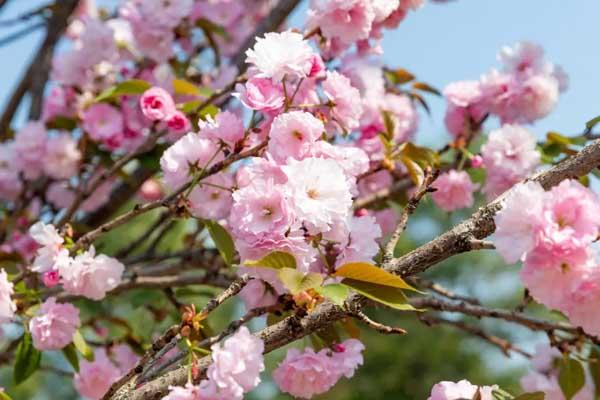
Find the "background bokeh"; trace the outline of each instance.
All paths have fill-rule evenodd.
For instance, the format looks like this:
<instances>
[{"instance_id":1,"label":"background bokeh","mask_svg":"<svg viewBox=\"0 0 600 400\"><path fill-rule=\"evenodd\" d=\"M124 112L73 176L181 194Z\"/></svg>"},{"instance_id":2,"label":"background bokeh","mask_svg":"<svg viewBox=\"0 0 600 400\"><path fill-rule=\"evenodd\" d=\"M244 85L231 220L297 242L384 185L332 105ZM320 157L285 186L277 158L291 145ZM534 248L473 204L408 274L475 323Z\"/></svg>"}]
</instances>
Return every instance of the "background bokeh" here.
<instances>
[{"instance_id":1,"label":"background bokeh","mask_svg":"<svg viewBox=\"0 0 600 400\"><path fill-rule=\"evenodd\" d=\"M383 42L384 60L390 66L407 68L423 80L441 88L455 80L476 78L496 65L496 53L500 47L521 40L531 40L544 46L550 60L563 66L570 76L570 86L553 113L530 128L540 138L550 129L570 136L582 131L585 121L600 114L599 78L600 54L596 48L600 30L597 18L600 13L600 1L596 0L459 0L441 4L429 4L409 16L396 31L387 31ZM510 390L518 388L518 378L527 365L523 357L517 355L507 358L496 348L447 327L425 327L411 314L395 314L374 310L371 314L381 320L407 329L410 334L403 336L382 336L363 329L363 339L366 344L365 363L353 380L344 380L320 399L422 400L436 381L466 378L478 384L497 383ZM519 303L522 289L516 275L517 267L506 267L492 251L456 256L431 270L428 275L460 293L478 296L485 305L513 307ZM8 387L16 400L76 399L70 379L51 372L39 372L16 389L11 386L11 370L3 367L0 371L0 386ZM99 307L128 319L142 337L148 334L148 327L153 324L148 304L169 309L163 298L146 291L135 291L117 301L107 301L99 305L80 303L81 309ZM0 103L4 104L42 36L39 31L0 48ZM434 237L468 215L459 213L450 216L425 203L412 220L401 246L406 251ZM443 123L445 101L430 97L431 117L423 114L417 141L437 147L448 139ZM516 342L522 347L531 351L536 341L543 340L543 336L533 335L520 328L491 321L474 321L492 332ZM149 215L126 229L112 232L103 243L106 251L116 247L121 235L135 237L153 220ZM0 13L0 22L47 2L42 0L15 0ZM249 397L256 400L289 398L279 394L268 379ZM238 304L229 304L218 312L221 324L243 311ZM43 365L69 370L61 355L44 355ZM184 226L162 243L164 249L180 247ZM201 306L207 300L205 288L197 288L187 299ZM306 7L305 3L292 17L291 26L301 26ZM268 364L273 366L283 357L284 349L268 356ZM0 38L11 33L11 29L0 27ZM115 4L117 0L99 0L100 4ZM310 345L308 341L296 345ZM167 327L168 317L162 322Z\"/></svg>"}]
</instances>

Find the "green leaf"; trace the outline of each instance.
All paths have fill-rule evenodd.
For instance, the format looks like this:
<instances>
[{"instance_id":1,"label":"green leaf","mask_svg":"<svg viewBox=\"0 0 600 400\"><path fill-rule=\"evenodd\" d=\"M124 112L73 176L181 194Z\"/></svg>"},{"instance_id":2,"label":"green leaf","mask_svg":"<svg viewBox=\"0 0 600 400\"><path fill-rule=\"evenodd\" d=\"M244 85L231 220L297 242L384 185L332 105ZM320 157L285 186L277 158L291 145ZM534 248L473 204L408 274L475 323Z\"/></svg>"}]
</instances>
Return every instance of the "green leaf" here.
<instances>
[{"instance_id":1,"label":"green leaf","mask_svg":"<svg viewBox=\"0 0 600 400\"><path fill-rule=\"evenodd\" d=\"M571 143L571 139L565 136L560 134L560 133L551 131L547 133L546 137L548 142L563 145L570 145Z\"/></svg>"},{"instance_id":2,"label":"green leaf","mask_svg":"<svg viewBox=\"0 0 600 400\"><path fill-rule=\"evenodd\" d=\"M381 113L383 118L385 130L384 134L388 141L392 141L392 140L394 136L395 126L395 122L390 112L383 110Z\"/></svg>"},{"instance_id":3,"label":"green leaf","mask_svg":"<svg viewBox=\"0 0 600 400\"><path fill-rule=\"evenodd\" d=\"M279 270L278 275L284 286L293 294L297 294L306 290L320 286L324 278L319 273L310 273L304 274L296 269L288 268L283 268Z\"/></svg>"},{"instance_id":4,"label":"green leaf","mask_svg":"<svg viewBox=\"0 0 600 400\"><path fill-rule=\"evenodd\" d=\"M582 389L585 384L585 375L583 366L579 361L569 357L565 357L560 361L559 378L558 376L559 385L564 395L566 400L570 400Z\"/></svg>"},{"instance_id":5,"label":"green leaf","mask_svg":"<svg viewBox=\"0 0 600 400\"><path fill-rule=\"evenodd\" d=\"M384 286L362 281L345 278L341 283L353 290L375 301L383 304L395 309L403 311L413 311L416 309L409 304L408 305L407 299L400 289L388 286Z\"/></svg>"},{"instance_id":6,"label":"green leaf","mask_svg":"<svg viewBox=\"0 0 600 400\"><path fill-rule=\"evenodd\" d=\"M423 91L440 96L442 95L440 91L432 86L424 82L416 82L412 84L413 88L418 90Z\"/></svg>"},{"instance_id":7,"label":"green leaf","mask_svg":"<svg viewBox=\"0 0 600 400\"><path fill-rule=\"evenodd\" d=\"M438 166L440 162L440 158L438 153L430 148L418 146L412 143L408 142L402 147L401 156L407 157L416 162L423 167L427 166L431 166L433 167Z\"/></svg>"},{"instance_id":8,"label":"green leaf","mask_svg":"<svg viewBox=\"0 0 600 400\"><path fill-rule=\"evenodd\" d=\"M291 254L281 251L274 251L265 256L258 260L247 260L244 262L244 266L253 267L259 267L270 268L279 270L284 268L297 269L296 259Z\"/></svg>"},{"instance_id":9,"label":"green leaf","mask_svg":"<svg viewBox=\"0 0 600 400\"><path fill-rule=\"evenodd\" d=\"M415 79L414 75L405 69L401 68L393 70L386 69L385 74L386 78L395 85L397 85L409 82Z\"/></svg>"},{"instance_id":10,"label":"green leaf","mask_svg":"<svg viewBox=\"0 0 600 400\"><path fill-rule=\"evenodd\" d=\"M588 129L592 129L596 124L600 123L600 116L598 116L592 119L587 122L586 123L586 128Z\"/></svg>"},{"instance_id":11,"label":"green leaf","mask_svg":"<svg viewBox=\"0 0 600 400\"><path fill-rule=\"evenodd\" d=\"M214 118L220 111L218 107L213 104L208 104L208 105L202 108L199 112L198 116L202 119L206 119L207 116L210 116Z\"/></svg>"},{"instance_id":12,"label":"green leaf","mask_svg":"<svg viewBox=\"0 0 600 400\"><path fill-rule=\"evenodd\" d=\"M67 360L71 365L73 368L75 372L79 372L79 362L77 352L75 347L73 343L69 344L69 345L62 349L62 351L64 355Z\"/></svg>"},{"instance_id":13,"label":"green leaf","mask_svg":"<svg viewBox=\"0 0 600 400\"><path fill-rule=\"evenodd\" d=\"M173 79L173 87L175 94L183 95L202 96L207 97L213 94L212 90L208 88L201 88L190 82L182 79Z\"/></svg>"},{"instance_id":14,"label":"green leaf","mask_svg":"<svg viewBox=\"0 0 600 400\"><path fill-rule=\"evenodd\" d=\"M589 369L593 380L595 385L595 391L596 397L600 396L600 350L598 346L593 346L590 356Z\"/></svg>"},{"instance_id":15,"label":"green leaf","mask_svg":"<svg viewBox=\"0 0 600 400\"><path fill-rule=\"evenodd\" d=\"M194 112L201 105L202 101L200 100L193 100L178 105L178 107L183 113L188 114Z\"/></svg>"},{"instance_id":16,"label":"green leaf","mask_svg":"<svg viewBox=\"0 0 600 400\"><path fill-rule=\"evenodd\" d=\"M391 287L399 289L406 289L416 291L412 286L406 283L403 279L398 276L388 272L383 269L369 263L361 262L355 263L347 263L338 268L333 275L339 277L348 278L353 280L366 282L378 285Z\"/></svg>"},{"instance_id":17,"label":"green leaf","mask_svg":"<svg viewBox=\"0 0 600 400\"><path fill-rule=\"evenodd\" d=\"M518 396L513 399L514 400L544 400L545 398L545 393L543 392L533 392L531 393L525 393Z\"/></svg>"},{"instance_id":18,"label":"green leaf","mask_svg":"<svg viewBox=\"0 0 600 400\"><path fill-rule=\"evenodd\" d=\"M151 84L143 80L133 79L122 82L103 91L100 95L96 97L94 101L98 102L106 100L123 95L136 95L143 94L147 90L151 88Z\"/></svg>"},{"instance_id":19,"label":"green leaf","mask_svg":"<svg viewBox=\"0 0 600 400\"><path fill-rule=\"evenodd\" d=\"M16 358L13 375L14 380L17 385L24 381L34 373L39 368L41 357L41 352L36 349L33 345L31 335L28 331L23 336L16 350Z\"/></svg>"},{"instance_id":20,"label":"green leaf","mask_svg":"<svg viewBox=\"0 0 600 400\"><path fill-rule=\"evenodd\" d=\"M339 306L343 306L344 302L347 297L349 293L349 288L339 283L331 284L319 287L315 287L315 289L318 293L332 301L335 304Z\"/></svg>"},{"instance_id":21,"label":"green leaf","mask_svg":"<svg viewBox=\"0 0 600 400\"><path fill-rule=\"evenodd\" d=\"M84 358L89 361L93 361L94 357L93 350L89 347L84 338L78 329L73 336L73 343L75 347Z\"/></svg>"},{"instance_id":22,"label":"green leaf","mask_svg":"<svg viewBox=\"0 0 600 400\"><path fill-rule=\"evenodd\" d=\"M2 391L0 393L0 400L12 400L12 398L6 393Z\"/></svg>"},{"instance_id":23,"label":"green leaf","mask_svg":"<svg viewBox=\"0 0 600 400\"><path fill-rule=\"evenodd\" d=\"M214 243L227 265L231 265L232 262L235 255L235 246L233 240L227 230L215 221L205 220L204 222L207 229Z\"/></svg>"},{"instance_id":24,"label":"green leaf","mask_svg":"<svg viewBox=\"0 0 600 400\"><path fill-rule=\"evenodd\" d=\"M419 164L407 157L401 157L400 159L407 169L410 177L413 183L418 187L423 183L425 174L423 170Z\"/></svg>"}]
</instances>

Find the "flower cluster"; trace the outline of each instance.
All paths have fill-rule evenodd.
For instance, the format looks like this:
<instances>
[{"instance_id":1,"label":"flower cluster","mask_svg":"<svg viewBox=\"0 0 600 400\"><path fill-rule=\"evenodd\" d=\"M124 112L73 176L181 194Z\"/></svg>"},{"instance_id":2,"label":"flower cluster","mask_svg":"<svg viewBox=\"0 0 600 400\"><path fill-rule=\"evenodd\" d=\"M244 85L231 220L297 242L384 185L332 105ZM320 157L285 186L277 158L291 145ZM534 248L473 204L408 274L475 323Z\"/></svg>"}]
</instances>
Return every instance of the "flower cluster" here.
<instances>
[{"instance_id":1,"label":"flower cluster","mask_svg":"<svg viewBox=\"0 0 600 400\"><path fill-rule=\"evenodd\" d=\"M242 327L222 344L216 344L212 346L212 362L207 372L207 379L200 382L198 386L189 384L184 387L172 387L170 393L163 399L172 400L234 400L243 398L243 394L248 392L260 383L260 373L265 369L263 356L264 346L262 341L250 333L246 327Z\"/></svg>"},{"instance_id":2,"label":"flower cluster","mask_svg":"<svg viewBox=\"0 0 600 400\"><path fill-rule=\"evenodd\" d=\"M75 257L71 257L68 250L64 245L64 240L53 225L47 225L42 222L38 222L31 227L29 232L31 236L39 245L36 256L33 262L32 270L43 275L44 283L50 287L61 283L65 291L70 294L83 296L95 300L99 300L105 297L106 293L114 288L119 284L125 267L117 260L102 254L96 256L95 251L93 247L76 255Z\"/></svg>"},{"instance_id":3,"label":"flower cluster","mask_svg":"<svg viewBox=\"0 0 600 400\"><path fill-rule=\"evenodd\" d=\"M433 386L430 396L427 400L457 400L477 398L483 400L494 400L493 391L497 386L477 386L472 384L466 380L462 380L458 382L444 381L440 382Z\"/></svg>"},{"instance_id":4,"label":"flower cluster","mask_svg":"<svg viewBox=\"0 0 600 400\"><path fill-rule=\"evenodd\" d=\"M273 373L273 378L281 390L297 398L309 399L316 395L324 393L330 389L344 376L348 378L352 377L355 371L363 362L362 352L365 346L357 339L349 339L339 344L334 345L332 350L323 349L316 353L312 348L307 348L302 351L295 349L288 350L285 358Z\"/></svg>"},{"instance_id":5,"label":"flower cluster","mask_svg":"<svg viewBox=\"0 0 600 400\"><path fill-rule=\"evenodd\" d=\"M498 57L502 64L502 70L493 69L478 81L463 81L450 84L444 91L448 104L445 120L448 131L455 136L467 135L478 128L488 114L498 116L502 123L531 123L549 114L555 106L561 93L567 89L568 79L562 68L553 64L545 58L543 49L538 45L528 42L521 42L511 47L504 47Z\"/></svg>"},{"instance_id":6,"label":"flower cluster","mask_svg":"<svg viewBox=\"0 0 600 400\"><path fill-rule=\"evenodd\" d=\"M579 325L588 332L595 335L600 334L600 327L596 318L591 317L595 311L600 294L598 282L599 270L591 244L598 238L600 226L600 199L590 190L574 180L565 180L555 187L546 192L539 183L531 182L518 185L504 201L503 208L494 218L497 228L494 242L498 251L507 262L523 261L521 278L531 294L536 300L551 308L557 309L565 313L573 323Z\"/></svg>"},{"instance_id":7,"label":"flower cluster","mask_svg":"<svg viewBox=\"0 0 600 400\"><path fill-rule=\"evenodd\" d=\"M70 343L76 330L80 326L79 310L71 304L65 303L63 304L57 303L55 298L51 297L42 304L35 317L30 320L29 327L32 337L34 346L40 350L57 350L61 349Z\"/></svg>"},{"instance_id":8,"label":"flower cluster","mask_svg":"<svg viewBox=\"0 0 600 400\"><path fill-rule=\"evenodd\" d=\"M78 393L88 399L93 400L100 400L113 383L130 370L137 361L139 357L131 352L128 346L124 345L116 345L111 348L109 353L103 348L98 348L94 353L94 361L88 361L84 360L80 362L80 367L79 372L74 375L74 385Z\"/></svg>"}]
</instances>

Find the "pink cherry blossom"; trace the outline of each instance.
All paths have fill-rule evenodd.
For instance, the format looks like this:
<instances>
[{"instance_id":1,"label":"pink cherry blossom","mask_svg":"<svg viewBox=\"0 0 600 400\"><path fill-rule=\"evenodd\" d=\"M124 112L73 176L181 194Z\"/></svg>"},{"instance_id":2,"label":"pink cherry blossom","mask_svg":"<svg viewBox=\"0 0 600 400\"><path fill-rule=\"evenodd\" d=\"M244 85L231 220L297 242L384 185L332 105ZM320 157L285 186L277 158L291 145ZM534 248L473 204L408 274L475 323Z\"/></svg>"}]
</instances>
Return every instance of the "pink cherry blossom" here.
<instances>
[{"instance_id":1,"label":"pink cherry blossom","mask_svg":"<svg viewBox=\"0 0 600 400\"><path fill-rule=\"evenodd\" d=\"M477 386L472 384L466 380L462 380L458 382L443 381L433 386L429 400L454 400L471 399L479 392L481 400L493 400L492 390L493 391L495 387L485 386Z\"/></svg>"},{"instance_id":2,"label":"pink cherry blossom","mask_svg":"<svg viewBox=\"0 0 600 400\"><path fill-rule=\"evenodd\" d=\"M600 335L600 323L596 316L597 312L597 308L600 303L600 269L597 265L587 271L581 278L572 288L572 290L568 296L567 303L563 310L565 311L570 321L574 324L581 327L588 333L595 336Z\"/></svg>"},{"instance_id":3,"label":"pink cherry blossom","mask_svg":"<svg viewBox=\"0 0 600 400\"><path fill-rule=\"evenodd\" d=\"M135 354L129 345L123 344L117 344L110 348L111 357L119 368L122 374L125 374L135 367L140 358L136 353Z\"/></svg>"},{"instance_id":4,"label":"pink cherry blossom","mask_svg":"<svg viewBox=\"0 0 600 400\"><path fill-rule=\"evenodd\" d=\"M40 273L46 272L55 268L58 259L63 249L63 244L64 240L53 225L45 224L40 221L31 226L29 230L29 234L40 246L37 251L32 267L32 271Z\"/></svg>"},{"instance_id":5,"label":"pink cherry blossom","mask_svg":"<svg viewBox=\"0 0 600 400\"><path fill-rule=\"evenodd\" d=\"M284 103L284 97L282 85L274 84L270 78L256 77L251 77L244 85L240 84L236 84L236 93L233 94L247 107L253 110L268 112L274 112L281 109Z\"/></svg>"},{"instance_id":6,"label":"pink cherry blossom","mask_svg":"<svg viewBox=\"0 0 600 400\"><path fill-rule=\"evenodd\" d=\"M289 164L282 167L288 179L285 190L293 200L297 216L310 231L326 232L334 221L345 219L349 212L352 202L350 189L343 170L338 163L331 159L307 158L301 161L290 160Z\"/></svg>"},{"instance_id":7,"label":"pink cherry blossom","mask_svg":"<svg viewBox=\"0 0 600 400\"><path fill-rule=\"evenodd\" d=\"M107 355L105 349L97 349L94 353L94 361L88 361L84 360L80 361L80 371L74 375L74 386L78 393L88 399L93 400L99 400L105 394L112 384L120 377L121 373L110 360Z\"/></svg>"},{"instance_id":8,"label":"pink cherry blossom","mask_svg":"<svg viewBox=\"0 0 600 400\"><path fill-rule=\"evenodd\" d=\"M72 340L76 329L80 326L79 311L76 307L68 303L57 303L55 297L50 297L41 305L35 316L29 321L29 327L32 337L34 346L39 350L58 350L68 345Z\"/></svg>"},{"instance_id":9,"label":"pink cherry blossom","mask_svg":"<svg viewBox=\"0 0 600 400\"><path fill-rule=\"evenodd\" d=\"M176 110L166 118L166 123L171 133L178 134L182 134L188 132L191 128L191 123L183 112Z\"/></svg>"},{"instance_id":10,"label":"pink cherry blossom","mask_svg":"<svg viewBox=\"0 0 600 400\"><path fill-rule=\"evenodd\" d=\"M92 105L83 113L82 117L83 123L82 127L90 136L94 140L104 144L111 149L118 148L121 144L123 137L124 128L123 117L119 110L105 103L97 103Z\"/></svg>"},{"instance_id":11,"label":"pink cherry blossom","mask_svg":"<svg viewBox=\"0 0 600 400\"><path fill-rule=\"evenodd\" d=\"M327 38L338 40L344 45L348 45L359 40L368 38L372 28L373 22L376 16L372 4L371 0L336 0L327 2L316 0L312 0L308 14L309 19L307 23L310 27L320 27L323 35Z\"/></svg>"},{"instance_id":12,"label":"pink cherry blossom","mask_svg":"<svg viewBox=\"0 0 600 400\"><path fill-rule=\"evenodd\" d=\"M363 109L359 91L351 85L350 80L345 76L335 71L333 72L327 72L327 77L323 84L324 93L332 103L331 114L332 118L341 126L343 130L350 131L355 129L359 126L359 122Z\"/></svg>"},{"instance_id":13,"label":"pink cherry blossom","mask_svg":"<svg viewBox=\"0 0 600 400\"><path fill-rule=\"evenodd\" d=\"M153 87L143 93L139 100L141 109L146 118L153 121L160 121L168 119L176 110L174 101L170 94L165 90L159 87Z\"/></svg>"},{"instance_id":14,"label":"pink cherry blossom","mask_svg":"<svg viewBox=\"0 0 600 400\"><path fill-rule=\"evenodd\" d=\"M356 370L359 366L363 364L363 357L362 353L365 349L363 343L356 339L348 339L341 343L333 346L332 360L339 370L339 372L347 378L353 377Z\"/></svg>"},{"instance_id":15,"label":"pink cherry blossom","mask_svg":"<svg viewBox=\"0 0 600 400\"><path fill-rule=\"evenodd\" d=\"M188 197L190 205L190 210L193 215L199 218L217 220L226 218L231 210L232 198L230 190L233 185L233 179L230 174L223 172L204 179L193 189Z\"/></svg>"},{"instance_id":16,"label":"pink cherry blossom","mask_svg":"<svg viewBox=\"0 0 600 400\"><path fill-rule=\"evenodd\" d=\"M531 133L525 129L517 125L505 125L501 128L490 132L487 143L482 146L481 153L484 165L487 171L487 180L483 190L489 199L494 198L533 172L540 160L540 155L536 148L536 143L535 139Z\"/></svg>"},{"instance_id":17,"label":"pink cherry blossom","mask_svg":"<svg viewBox=\"0 0 600 400\"><path fill-rule=\"evenodd\" d=\"M242 299L247 310L251 310L258 307L264 307L276 304L278 297L276 292L266 283L260 279L252 279L242 290L239 295L241 299Z\"/></svg>"},{"instance_id":18,"label":"pink cherry blossom","mask_svg":"<svg viewBox=\"0 0 600 400\"><path fill-rule=\"evenodd\" d=\"M46 145L46 152L44 160L44 172L49 176L56 179L66 179L76 175L82 155L77 147L77 143L69 134L61 134L49 138Z\"/></svg>"},{"instance_id":19,"label":"pink cherry blossom","mask_svg":"<svg viewBox=\"0 0 600 400\"><path fill-rule=\"evenodd\" d=\"M321 136L325 129L322 121L318 119L311 114L303 111L293 111L277 116L272 123L269 138L268 150L275 160L283 164L288 157L299 160L305 157L309 152L311 147Z\"/></svg>"},{"instance_id":20,"label":"pink cherry blossom","mask_svg":"<svg viewBox=\"0 0 600 400\"><path fill-rule=\"evenodd\" d=\"M238 116L229 111L222 111L217 114L214 120L209 116L207 120L199 122L199 135L202 137L206 136L208 138L216 141L220 140L232 147L239 141L244 138L244 128L243 123Z\"/></svg>"},{"instance_id":21,"label":"pink cherry blossom","mask_svg":"<svg viewBox=\"0 0 600 400\"><path fill-rule=\"evenodd\" d=\"M194 385L188 382L185 386L169 386L169 393L161 399L164 400L203 400L208 398L203 397L199 386Z\"/></svg>"},{"instance_id":22,"label":"pink cherry blossom","mask_svg":"<svg viewBox=\"0 0 600 400\"><path fill-rule=\"evenodd\" d=\"M163 178L166 186L171 189L176 189L192 179L193 173L208 167L211 161L218 161L217 153L219 148L210 140L202 138L196 133L190 132L176 142L164 152L161 158L160 163L164 176Z\"/></svg>"},{"instance_id":23,"label":"pink cherry blossom","mask_svg":"<svg viewBox=\"0 0 600 400\"><path fill-rule=\"evenodd\" d=\"M16 155L14 151L14 142L8 141L0 143L0 198L4 200L13 200L18 196L22 189L22 183L19 175L19 171L16 165Z\"/></svg>"},{"instance_id":24,"label":"pink cherry blossom","mask_svg":"<svg viewBox=\"0 0 600 400\"><path fill-rule=\"evenodd\" d=\"M73 89L59 86L56 86L51 89L49 94L44 99L42 115L42 121L49 121L58 116L67 117L74 117L76 112L75 107L76 94Z\"/></svg>"},{"instance_id":25,"label":"pink cherry blossom","mask_svg":"<svg viewBox=\"0 0 600 400\"><path fill-rule=\"evenodd\" d=\"M213 361L207 372L207 377L216 385L219 390L226 390L235 396L241 398L242 394L251 390L260 383L260 373L265 369L263 357L264 343L258 338L251 334L246 327L241 327L236 333L222 343L215 344L211 348L212 352L211 356Z\"/></svg>"},{"instance_id":26,"label":"pink cherry blossom","mask_svg":"<svg viewBox=\"0 0 600 400\"><path fill-rule=\"evenodd\" d=\"M338 266L351 262L369 262L379 251L378 239L380 239L382 235L381 229L373 216L363 216L361 217L354 217L350 218L349 227L349 232L339 259Z\"/></svg>"},{"instance_id":27,"label":"pink cherry blossom","mask_svg":"<svg viewBox=\"0 0 600 400\"><path fill-rule=\"evenodd\" d=\"M59 270L51 270L44 272L42 275L42 280L45 286L49 288L51 288L59 284L60 282L60 275L58 271Z\"/></svg>"},{"instance_id":28,"label":"pink cherry blossom","mask_svg":"<svg viewBox=\"0 0 600 400\"><path fill-rule=\"evenodd\" d=\"M437 190L432 193L432 198L435 204L444 211L450 212L458 209L471 207L474 201L473 196L473 192L477 189L477 185L473 184L467 172L463 171L451 170L451 171L441 174L432 185Z\"/></svg>"},{"instance_id":29,"label":"pink cherry blossom","mask_svg":"<svg viewBox=\"0 0 600 400\"><path fill-rule=\"evenodd\" d=\"M474 124L480 123L484 117L486 112L485 106L483 101L484 99L479 81L460 81L452 83L445 88L443 93L448 102L448 107L446 112L445 121L446 126L449 132L455 136L464 134L472 129Z\"/></svg>"},{"instance_id":30,"label":"pink cherry blossom","mask_svg":"<svg viewBox=\"0 0 600 400\"><path fill-rule=\"evenodd\" d=\"M95 300L100 300L105 297L107 292L115 288L121 281L121 277L125 267L117 260L102 254L96 256L93 246L87 251L78 255L68 264L59 266L59 271L62 279L61 281L66 292L75 295L80 295Z\"/></svg>"},{"instance_id":31,"label":"pink cherry blossom","mask_svg":"<svg viewBox=\"0 0 600 400\"><path fill-rule=\"evenodd\" d=\"M495 216L496 231L494 237L494 242L496 249L507 263L514 263L523 258L525 254L532 250L535 245L535 238L534 233L540 224L546 195L543 189L538 183L529 182L518 185L511 191L507 198L503 200L503 207ZM527 203L527 207L522 206Z\"/></svg>"},{"instance_id":32,"label":"pink cherry blossom","mask_svg":"<svg viewBox=\"0 0 600 400\"><path fill-rule=\"evenodd\" d=\"M306 348L302 353L299 349L291 348L287 353L285 358L273 372L273 379L282 392L288 393L295 397L305 399L309 399L316 395L324 393L331 389L337 382L341 375L337 368L337 364L328 356L326 348L317 353L311 348Z\"/></svg>"},{"instance_id":33,"label":"pink cherry blossom","mask_svg":"<svg viewBox=\"0 0 600 400\"><path fill-rule=\"evenodd\" d=\"M16 134L14 142L15 160L16 166L22 171L27 179L34 179L40 176L44 171L44 159L46 152L46 143L48 136L46 129L43 123L38 121L30 121Z\"/></svg>"},{"instance_id":34,"label":"pink cherry blossom","mask_svg":"<svg viewBox=\"0 0 600 400\"><path fill-rule=\"evenodd\" d=\"M302 78L307 76L311 72L313 56L313 51L307 41L303 39L301 34L289 30L280 33L272 32L265 34L264 38L257 38L256 43L253 48L246 51L246 62L254 65L258 70L262 76L272 79L277 82L282 80L286 76L289 78Z\"/></svg>"},{"instance_id":35,"label":"pink cherry blossom","mask_svg":"<svg viewBox=\"0 0 600 400\"><path fill-rule=\"evenodd\" d=\"M148 202L157 200L163 197L163 190L161 185L159 181L151 178L145 181L140 188L138 192L138 196L143 200Z\"/></svg>"},{"instance_id":36,"label":"pink cherry blossom","mask_svg":"<svg viewBox=\"0 0 600 400\"><path fill-rule=\"evenodd\" d=\"M0 323L5 323L10 321L14 317L16 310L16 306L11 297L14 293L13 287L13 283L8 280L8 275L3 267L0 271Z\"/></svg>"}]
</instances>

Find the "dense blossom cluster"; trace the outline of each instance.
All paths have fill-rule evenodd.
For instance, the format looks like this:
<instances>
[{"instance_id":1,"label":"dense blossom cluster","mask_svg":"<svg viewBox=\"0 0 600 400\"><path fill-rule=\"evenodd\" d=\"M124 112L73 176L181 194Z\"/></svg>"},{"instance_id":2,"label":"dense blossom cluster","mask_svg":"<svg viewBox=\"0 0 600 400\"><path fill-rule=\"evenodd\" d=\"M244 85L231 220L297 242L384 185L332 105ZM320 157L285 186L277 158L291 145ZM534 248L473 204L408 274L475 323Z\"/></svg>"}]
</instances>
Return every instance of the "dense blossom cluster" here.
<instances>
[{"instance_id":1,"label":"dense blossom cluster","mask_svg":"<svg viewBox=\"0 0 600 400\"><path fill-rule=\"evenodd\" d=\"M504 201L503 209L496 215L495 221L497 228L495 240L496 248L507 262L523 261L521 277L532 296L538 301L551 308L558 309L567 315L571 321L595 336L600 333L597 319L592 317L597 305L596 300L600 295L597 276L599 270L592 244L597 239L600 226L600 200L595 193L574 180L565 180L555 187L545 192L539 183L531 182L523 183L516 187Z\"/></svg>"},{"instance_id":2,"label":"dense blossom cluster","mask_svg":"<svg viewBox=\"0 0 600 400\"><path fill-rule=\"evenodd\" d=\"M543 163L535 137L524 126L548 115L569 83L563 70L546 59L541 47L525 41L500 50L500 67L475 80L450 83L443 92L448 104L444 122L454 141L438 153L412 144L419 126L418 106L427 104L417 89L436 94L436 89L416 80L410 90L399 81L415 79L382 65L380 43L384 29L393 29L425 0L310 0L305 33L284 27L249 41L258 24L277 3L269 0L124 0L113 13L100 12L91 1L82 1L66 33L71 43L52 60L52 81L39 120L27 122L11 138L0 143L0 198L18 213L0 250L17 258L16 269L0 269L0 324L19 322L37 351L70 350L83 339L79 329L90 328L97 337L108 339L106 328L64 298L104 299L114 288L134 287L140 269L127 267L116 258L98 252L85 235L87 217L114 200L118 182L134 180L131 165L152 164L152 170L140 180L137 198L179 217L193 217L199 240L212 247L202 229L219 225L232 238L238 274L250 277L239 294L248 312L276 307L277 317L292 310L307 313L327 297L314 287L295 292L277 271L256 263L275 252L287 254L298 275L347 288L338 274L348 263L371 263L379 257L386 236L395 230L399 216L391 203L379 202L380 193L408 183L397 197L405 202L430 167L441 168L440 174L427 190L437 208L447 212L474 207L479 189L490 201L499 197L503 207L495 217L497 250L508 263L523 261L521 277L530 294L543 305L558 310L591 335L600 335L600 319L595 317L600 296L600 271L593 246L600 232L600 201L594 193L576 180L567 180L546 191L536 182L520 183ZM241 400L260 383L265 368L263 339L237 324L210 347L210 364L203 379L198 378L197 355L195 336L211 330L194 319L194 336L182 328L177 337L186 337L191 364L188 384L169 388L166 400ZM271 376L281 391L307 400L328 391L344 377L351 378L363 363L364 344L357 339L336 338L317 348L290 348ZM94 357L79 361L73 386L86 399L100 399L115 382L134 368L140 358L125 341L142 351L141 340L128 331L128 337L94 349ZM563 400L555 359L560 355L556 349L540 348L533 359L534 369L521 380L525 391L544 391L547 400ZM477 386L465 381L437 383L428 400L492 399L497 386ZM499 117L500 127L490 131L480 150L470 146L489 116ZM573 399L591 400L594 389L589 383ZM200 54L218 67L209 72L199 63ZM118 159L132 155L129 163L111 169ZM454 160L440 163L439 158L448 149ZM178 310L176 295L168 288L165 293ZM161 322L166 313L151 309ZM485 180L471 178L485 169ZM207 281L220 272L206 270ZM237 68L245 61L247 68L241 75ZM113 227L104 225L96 231L107 232Z\"/></svg>"}]
</instances>

